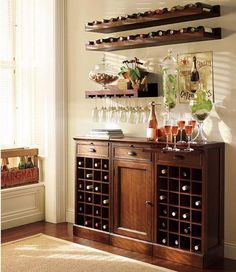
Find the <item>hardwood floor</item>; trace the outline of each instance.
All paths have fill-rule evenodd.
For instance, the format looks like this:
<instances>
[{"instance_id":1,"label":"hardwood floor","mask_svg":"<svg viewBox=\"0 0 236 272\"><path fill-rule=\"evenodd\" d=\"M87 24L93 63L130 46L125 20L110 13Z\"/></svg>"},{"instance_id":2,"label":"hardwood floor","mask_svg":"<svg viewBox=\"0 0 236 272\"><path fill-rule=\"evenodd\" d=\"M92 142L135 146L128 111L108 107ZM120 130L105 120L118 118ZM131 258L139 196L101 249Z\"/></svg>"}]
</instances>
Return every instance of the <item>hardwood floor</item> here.
<instances>
[{"instance_id":1,"label":"hardwood floor","mask_svg":"<svg viewBox=\"0 0 236 272\"><path fill-rule=\"evenodd\" d=\"M213 266L207 269L199 269L187 266L185 266L153 257L121 249L111 246L73 236L73 231L72 229L73 225L68 223L54 224L42 222L35 223L18 227L2 231L1 243L8 242L36 234L42 233L59 238L81 244L89 246L109 252L119 255L135 259L149 263L175 270L181 272L236 272L236 261L226 259L220 263Z\"/></svg>"}]
</instances>

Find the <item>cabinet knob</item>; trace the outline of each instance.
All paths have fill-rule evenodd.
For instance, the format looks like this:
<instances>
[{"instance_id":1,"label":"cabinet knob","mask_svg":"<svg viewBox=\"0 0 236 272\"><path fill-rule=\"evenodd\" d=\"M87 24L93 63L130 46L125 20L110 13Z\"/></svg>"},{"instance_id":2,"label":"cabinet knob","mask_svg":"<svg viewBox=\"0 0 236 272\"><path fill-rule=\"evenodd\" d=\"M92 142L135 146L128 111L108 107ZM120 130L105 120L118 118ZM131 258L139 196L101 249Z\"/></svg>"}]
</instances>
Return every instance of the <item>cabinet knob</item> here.
<instances>
[{"instance_id":1,"label":"cabinet knob","mask_svg":"<svg viewBox=\"0 0 236 272\"><path fill-rule=\"evenodd\" d=\"M95 153L96 151L96 149L92 148L87 149L89 150L89 152Z\"/></svg>"},{"instance_id":2,"label":"cabinet knob","mask_svg":"<svg viewBox=\"0 0 236 272\"><path fill-rule=\"evenodd\" d=\"M152 204L152 202L148 200L147 201L146 199L145 204L151 206Z\"/></svg>"},{"instance_id":3,"label":"cabinet knob","mask_svg":"<svg viewBox=\"0 0 236 272\"><path fill-rule=\"evenodd\" d=\"M136 156L137 155L136 152L132 151L128 151L128 155L132 156Z\"/></svg>"}]
</instances>

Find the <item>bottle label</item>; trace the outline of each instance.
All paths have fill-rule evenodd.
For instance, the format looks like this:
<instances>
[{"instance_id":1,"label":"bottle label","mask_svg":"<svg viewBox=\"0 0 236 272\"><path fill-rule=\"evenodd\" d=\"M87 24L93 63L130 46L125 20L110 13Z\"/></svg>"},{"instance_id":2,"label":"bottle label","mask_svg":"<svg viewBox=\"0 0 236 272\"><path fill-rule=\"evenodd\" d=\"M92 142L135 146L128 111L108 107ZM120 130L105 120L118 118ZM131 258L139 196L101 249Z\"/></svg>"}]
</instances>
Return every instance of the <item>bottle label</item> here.
<instances>
[{"instance_id":1,"label":"bottle label","mask_svg":"<svg viewBox=\"0 0 236 272\"><path fill-rule=\"evenodd\" d=\"M147 139L152 140L156 140L157 138L157 133L156 129L152 128L147 128Z\"/></svg>"}]
</instances>

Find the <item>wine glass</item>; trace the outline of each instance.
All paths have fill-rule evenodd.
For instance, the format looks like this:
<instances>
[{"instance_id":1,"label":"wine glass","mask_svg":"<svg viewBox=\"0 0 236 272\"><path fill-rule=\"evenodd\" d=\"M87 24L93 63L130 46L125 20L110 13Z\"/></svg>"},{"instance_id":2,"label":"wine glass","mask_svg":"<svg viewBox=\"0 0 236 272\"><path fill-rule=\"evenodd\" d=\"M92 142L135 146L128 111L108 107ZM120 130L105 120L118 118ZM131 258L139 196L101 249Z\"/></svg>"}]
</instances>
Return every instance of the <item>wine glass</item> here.
<instances>
[{"instance_id":1,"label":"wine glass","mask_svg":"<svg viewBox=\"0 0 236 272\"><path fill-rule=\"evenodd\" d=\"M177 142L180 144L186 143L187 142L183 140L183 135L182 137L184 126L185 128L185 121L184 120L180 120L177 122L180 132L180 140Z\"/></svg>"},{"instance_id":2,"label":"wine glass","mask_svg":"<svg viewBox=\"0 0 236 272\"><path fill-rule=\"evenodd\" d=\"M185 132L187 136L188 142L187 148L183 150L186 151L192 151L195 150L190 147L191 140L191 136L193 131L193 126L191 125L185 125Z\"/></svg>"},{"instance_id":3,"label":"wine glass","mask_svg":"<svg viewBox=\"0 0 236 272\"><path fill-rule=\"evenodd\" d=\"M171 127L172 127L170 123L170 122L167 121L164 126L164 131L166 138L166 145L163 149L163 150L168 151L173 150L171 149L173 148L169 147L168 142L169 135L171 134Z\"/></svg>"},{"instance_id":4,"label":"wine glass","mask_svg":"<svg viewBox=\"0 0 236 272\"><path fill-rule=\"evenodd\" d=\"M192 119L188 121L188 125L191 125L193 128L193 132L196 126L196 120ZM195 144L198 143L193 140L192 139L192 134L191 136L191 144Z\"/></svg>"},{"instance_id":5,"label":"wine glass","mask_svg":"<svg viewBox=\"0 0 236 272\"><path fill-rule=\"evenodd\" d=\"M172 124L172 126L171 130L174 140L174 145L172 150L175 151L180 151L180 149L176 147L176 137L178 133L179 127L177 124Z\"/></svg>"}]
</instances>

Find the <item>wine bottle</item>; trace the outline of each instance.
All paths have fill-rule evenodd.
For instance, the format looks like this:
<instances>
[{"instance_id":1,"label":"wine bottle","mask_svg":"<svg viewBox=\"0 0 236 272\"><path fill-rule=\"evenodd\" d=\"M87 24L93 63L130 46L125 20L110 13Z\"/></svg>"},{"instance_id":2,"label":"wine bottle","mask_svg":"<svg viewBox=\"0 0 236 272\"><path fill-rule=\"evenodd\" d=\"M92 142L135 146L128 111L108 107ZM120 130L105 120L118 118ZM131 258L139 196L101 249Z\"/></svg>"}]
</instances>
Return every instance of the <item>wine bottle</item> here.
<instances>
[{"instance_id":1,"label":"wine bottle","mask_svg":"<svg viewBox=\"0 0 236 272\"><path fill-rule=\"evenodd\" d=\"M156 116L155 111L155 102L152 102L151 105L151 109L148 121L147 136L147 140L150 141L157 141L158 139L158 125Z\"/></svg>"},{"instance_id":2,"label":"wine bottle","mask_svg":"<svg viewBox=\"0 0 236 272\"><path fill-rule=\"evenodd\" d=\"M92 225L92 221L90 220L85 220L84 223L85 226L91 226Z\"/></svg>"},{"instance_id":3,"label":"wine bottle","mask_svg":"<svg viewBox=\"0 0 236 272\"><path fill-rule=\"evenodd\" d=\"M190 227L185 227L187 228L184 228L183 232L186 234L189 234L190 232Z\"/></svg>"},{"instance_id":4,"label":"wine bottle","mask_svg":"<svg viewBox=\"0 0 236 272\"><path fill-rule=\"evenodd\" d=\"M112 42L117 42L118 40L118 38L114 37L109 38L109 41Z\"/></svg>"},{"instance_id":5,"label":"wine bottle","mask_svg":"<svg viewBox=\"0 0 236 272\"><path fill-rule=\"evenodd\" d=\"M87 201L90 202L92 202L92 197L90 195L88 198L87 196Z\"/></svg>"},{"instance_id":6,"label":"wine bottle","mask_svg":"<svg viewBox=\"0 0 236 272\"><path fill-rule=\"evenodd\" d=\"M91 173L87 173L86 176L86 178L90 179L89 178L91 179L93 176L93 174Z\"/></svg>"},{"instance_id":7,"label":"wine bottle","mask_svg":"<svg viewBox=\"0 0 236 272\"><path fill-rule=\"evenodd\" d=\"M166 228L166 224L167 223L163 222L162 221L161 226L164 230Z\"/></svg>"},{"instance_id":8,"label":"wine bottle","mask_svg":"<svg viewBox=\"0 0 236 272\"><path fill-rule=\"evenodd\" d=\"M188 175L187 172L183 171L182 174L183 177L186 178L187 178Z\"/></svg>"},{"instance_id":9,"label":"wine bottle","mask_svg":"<svg viewBox=\"0 0 236 272\"><path fill-rule=\"evenodd\" d=\"M172 29L169 29L165 32L170 35L175 35L173 34L177 33L177 31Z\"/></svg>"},{"instance_id":10,"label":"wine bottle","mask_svg":"<svg viewBox=\"0 0 236 272\"><path fill-rule=\"evenodd\" d=\"M100 222L96 222L95 224L95 228L100 228L101 224Z\"/></svg>"},{"instance_id":11,"label":"wine bottle","mask_svg":"<svg viewBox=\"0 0 236 272\"><path fill-rule=\"evenodd\" d=\"M94 213L95 211L95 215L100 215L100 210L99 209L95 209Z\"/></svg>"},{"instance_id":12,"label":"wine bottle","mask_svg":"<svg viewBox=\"0 0 236 272\"><path fill-rule=\"evenodd\" d=\"M103 19L102 22L105 23L109 23L110 20L108 19Z\"/></svg>"},{"instance_id":13,"label":"wine bottle","mask_svg":"<svg viewBox=\"0 0 236 272\"><path fill-rule=\"evenodd\" d=\"M175 246L178 246L179 244L178 238L177 240L176 238L174 242Z\"/></svg>"},{"instance_id":14,"label":"wine bottle","mask_svg":"<svg viewBox=\"0 0 236 272\"><path fill-rule=\"evenodd\" d=\"M162 169L161 172L162 175L166 175L167 173L167 169Z\"/></svg>"},{"instance_id":15,"label":"wine bottle","mask_svg":"<svg viewBox=\"0 0 236 272\"><path fill-rule=\"evenodd\" d=\"M121 36L120 38L119 36L119 41L126 41L127 39L127 37L125 37Z\"/></svg>"},{"instance_id":16,"label":"wine bottle","mask_svg":"<svg viewBox=\"0 0 236 272\"><path fill-rule=\"evenodd\" d=\"M100 168L100 163L99 162L95 162L94 164L94 168Z\"/></svg>"},{"instance_id":17,"label":"wine bottle","mask_svg":"<svg viewBox=\"0 0 236 272\"><path fill-rule=\"evenodd\" d=\"M105 205L109 204L109 199L105 199L102 201L103 205Z\"/></svg>"},{"instance_id":18,"label":"wine bottle","mask_svg":"<svg viewBox=\"0 0 236 272\"><path fill-rule=\"evenodd\" d=\"M151 32L148 34L149 38L152 38L158 35L158 32Z\"/></svg>"},{"instance_id":19,"label":"wine bottle","mask_svg":"<svg viewBox=\"0 0 236 272\"><path fill-rule=\"evenodd\" d=\"M199 200L197 201L195 201L194 204L196 207L200 207L201 205L201 201Z\"/></svg>"},{"instance_id":20,"label":"wine bottle","mask_svg":"<svg viewBox=\"0 0 236 272\"><path fill-rule=\"evenodd\" d=\"M194 245L193 249L196 251L199 251L200 249L200 244L195 244L197 245Z\"/></svg>"},{"instance_id":21,"label":"wine bottle","mask_svg":"<svg viewBox=\"0 0 236 272\"><path fill-rule=\"evenodd\" d=\"M196 92L199 87L199 82L200 78L199 73L197 69L197 63L196 65L197 60L195 55L193 58L193 62L191 72L191 84L190 82L191 88L191 92L194 93Z\"/></svg>"},{"instance_id":22,"label":"wine bottle","mask_svg":"<svg viewBox=\"0 0 236 272\"><path fill-rule=\"evenodd\" d=\"M167 215L167 209L163 209L162 212L162 214Z\"/></svg>"},{"instance_id":23,"label":"wine bottle","mask_svg":"<svg viewBox=\"0 0 236 272\"><path fill-rule=\"evenodd\" d=\"M94 189L95 192L100 192L100 187L99 186L95 186Z\"/></svg>"},{"instance_id":24,"label":"wine bottle","mask_svg":"<svg viewBox=\"0 0 236 272\"><path fill-rule=\"evenodd\" d=\"M108 175L104 175L103 178L104 181L107 181L108 179Z\"/></svg>"},{"instance_id":25,"label":"wine bottle","mask_svg":"<svg viewBox=\"0 0 236 272\"><path fill-rule=\"evenodd\" d=\"M26 164L26 168L33 168L34 166L32 161L32 157L28 157L27 160Z\"/></svg>"},{"instance_id":26,"label":"wine bottle","mask_svg":"<svg viewBox=\"0 0 236 272\"><path fill-rule=\"evenodd\" d=\"M93 189L93 185L87 185L86 188L88 190L92 190Z\"/></svg>"},{"instance_id":27,"label":"wine bottle","mask_svg":"<svg viewBox=\"0 0 236 272\"><path fill-rule=\"evenodd\" d=\"M165 238L164 238L161 240L162 244L166 244L167 243L167 239Z\"/></svg>"},{"instance_id":28,"label":"wine bottle","mask_svg":"<svg viewBox=\"0 0 236 272\"><path fill-rule=\"evenodd\" d=\"M183 213L182 216L183 219L188 219L189 217L189 213Z\"/></svg>"},{"instance_id":29,"label":"wine bottle","mask_svg":"<svg viewBox=\"0 0 236 272\"><path fill-rule=\"evenodd\" d=\"M103 166L104 169L108 169L108 164L104 163Z\"/></svg>"},{"instance_id":30,"label":"wine bottle","mask_svg":"<svg viewBox=\"0 0 236 272\"><path fill-rule=\"evenodd\" d=\"M203 11L207 12L211 12L212 10L212 6L204 3L198 2L196 4L197 7L202 9Z\"/></svg>"},{"instance_id":31,"label":"wine bottle","mask_svg":"<svg viewBox=\"0 0 236 272\"><path fill-rule=\"evenodd\" d=\"M107 230L108 229L108 225L107 224L103 224L102 228L103 230Z\"/></svg>"},{"instance_id":32,"label":"wine bottle","mask_svg":"<svg viewBox=\"0 0 236 272\"><path fill-rule=\"evenodd\" d=\"M94 22L89 22L88 21L87 26L93 26Z\"/></svg>"},{"instance_id":33,"label":"wine bottle","mask_svg":"<svg viewBox=\"0 0 236 272\"><path fill-rule=\"evenodd\" d=\"M79 194L79 200L83 200L83 194Z\"/></svg>"},{"instance_id":34,"label":"wine bottle","mask_svg":"<svg viewBox=\"0 0 236 272\"><path fill-rule=\"evenodd\" d=\"M182 191L187 192L190 190L190 186L186 185L183 185L182 187Z\"/></svg>"},{"instance_id":35,"label":"wine bottle","mask_svg":"<svg viewBox=\"0 0 236 272\"><path fill-rule=\"evenodd\" d=\"M81 205L79 208L79 212L83 212L83 207Z\"/></svg>"},{"instance_id":36,"label":"wine bottle","mask_svg":"<svg viewBox=\"0 0 236 272\"><path fill-rule=\"evenodd\" d=\"M81 182L79 185L79 189L83 189L83 184Z\"/></svg>"},{"instance_id":37,"label":"wine bottle","mask_svg":"<svg viewBox=\"0 0 236 272\"><path fill-rule=\"evenodd\" d=\"M82 160L81 162L80 160L78 163L79 166L82 166L83 164Z\"/></svg>"},{"instance_id":38,"label":"wine bottle","mask_svg":"<svg viewBox=\"0 0 236 272\"><path fill-rule=\"evenodd\" d=\"M166 195L160 195L159 198L160 201L162 201L166 199L167 198Z\"/></svg>"},{"instance_id":39,"label":"wine bottle","mask_svg":"<svg viewBox=\"0 0 236 272\"><path fill-rule=\"evenodd\" d=\"M158 31L157 32L158 36L163 36L167 34L167 32L165 31L160 30Z\"/></svg>"},{"instance_id":40,"label":"wine bottle","mask_svg":"<svg viewBox=\"0 0 236 272\"><path fill-rule=\"evenodd\" d=\"M171 214L172 217L177 217L177 211L172 211Z\"/></svg>"},{"instance_id":41,"label":"wine bottle","mask_svg":"<svg viewBox=\"0 0 236 272\"><path fill-rule=\"evenodd\" d=\"M20 163L19 161L18 168L21 169L25 169L26 167L25 157L23 156L20 157Z\"/></svg>"}]
</instances>

